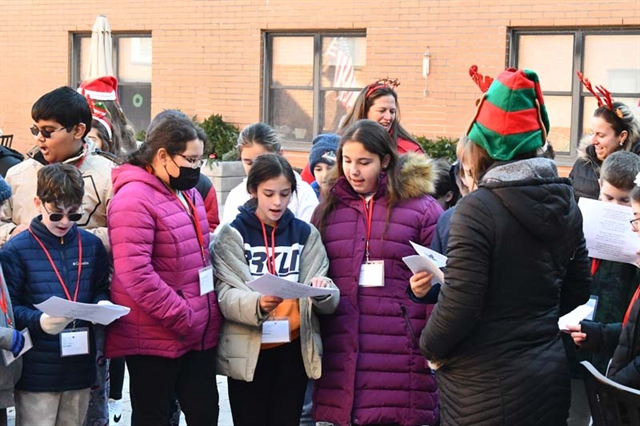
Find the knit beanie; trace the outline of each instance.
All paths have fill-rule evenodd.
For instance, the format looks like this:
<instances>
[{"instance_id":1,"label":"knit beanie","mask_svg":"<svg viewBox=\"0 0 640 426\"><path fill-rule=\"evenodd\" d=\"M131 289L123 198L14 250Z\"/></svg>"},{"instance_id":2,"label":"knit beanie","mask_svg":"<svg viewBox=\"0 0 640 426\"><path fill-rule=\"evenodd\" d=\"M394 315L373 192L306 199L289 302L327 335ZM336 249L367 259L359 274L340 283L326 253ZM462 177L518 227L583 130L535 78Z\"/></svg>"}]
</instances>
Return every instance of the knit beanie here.
<instances>
[{"instance_id":1,"label":"knit beanie","mask_svg":"<svg viewBox=\"0 0 640 426\"><path fill-rule=\"evenodd\" d=\"M340 140L340 136L333 133L325 133L317 136L313 141L313 145L309 157L309 164L310 170L313 174L315 166L319 163L324 163L333 166L336 162L336 153Z\"/></svg>"},{"instance_id":2,"label":"knit beanie","mask_svg":"<svg viewBox=\"0 0 640 426\"><path fill-rule=\"evenodd\" d=\"M471 78L486 92L479 101L475 115L467 131L468 138L478 145L485 149L491 158L501 161L511 160L517 155L536 150L545 144L550 127L547 113L537 74L533 71L510 68L499 74L494 81L477 73L477 67L473 66L470 70Z\"/></svg>"},{"instance_id":3,"label":"knit beanie","mask_svg":"<svg viewBox=\"0 0 640 426\"><path fill-rule=\"evenodd\" d=\"M10 198L12 193L9 184L0 175L0 203L4 202Z\"/></svg>"},{"instance_id":4,"label":"knit beanie","mask_svg":"<svg viewBox=\"0 0 640 426\"><path fill-rule=\"evenodd\" d=\"M116 78L112 76L104 76L91 80L87 80L82 82L77 90L80 93L84 96L100 101L111 100L117 100L117 90L118 82Z\"/></svg>"}]
</instances>

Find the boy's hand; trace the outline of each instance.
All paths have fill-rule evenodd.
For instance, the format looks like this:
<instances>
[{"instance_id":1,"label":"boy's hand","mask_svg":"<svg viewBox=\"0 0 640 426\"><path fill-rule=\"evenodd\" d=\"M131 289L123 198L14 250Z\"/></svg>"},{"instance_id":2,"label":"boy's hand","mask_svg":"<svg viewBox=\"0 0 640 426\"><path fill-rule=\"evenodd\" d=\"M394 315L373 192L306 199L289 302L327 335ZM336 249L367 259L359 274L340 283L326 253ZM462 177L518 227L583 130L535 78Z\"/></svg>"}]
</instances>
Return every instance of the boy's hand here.
<instances>
[{"instance_id":1,"label":"boy's hand","mask_svg":"<svg viewBox=\"0 0 640 426\"><path fill-rule=\"evenodd\" d=\"M25 341L24 336L22 333L14 329L13 331L13 335L12 342L10 349L14 357L17 357L23 349Z\"/></svg>"},{"instance_id":2,"label":"boy's hand","mask_svg":"<svg viewBox=\"0 0 640 426\"><path fill-rule=\"evenodd\" d=\"M587 338L587 334L581 332L581 325L579 324L577 325L567 325L567 330L569 331L572 338L577 346L581 346L581 345Z\"/></svg>"},{"instance_id":3,"label":"boy's hand","mask_svg":"<svg viewBox=\"0 0 640 426\"><path fill-rule=\"evenodd\" d=\"M313 278L312 278L310 283L312 287L320 288L324 288L328 287L328 281L321 277L315 277Z\"/></svg>"},{"instance_id":4,"label":"boy's hand","mask_svg":"<svg viewBox=\"0 0 640 426\"><path fill-rule=\"evenodd\" d=\"M278 297L272 296L261 296L259 301L260 309L264 314L268 314L276 308L284 299Z\"/></svg>"},{"instance_id":5,"label":"boy's hand","mask_svg":"<svg viewBox=\"0 0 640 426\"><path fill-rule=\"evenodd\" d=\"M40 323L41 327L45 333L52 335L56 335L66 328L66 326L74 320L73 318L61 317L52 317L43 312L40 318Z\"/></svg>"},{"instance_id":6,"label":"boy's hand","mask_svg":"<svg viewBox=\"0 0 640 426\"><path fill-rule=\"evenodd\" d=\"M417 298L422 298L427 295L432 286L431 279L433 278L433 274L429 274L428 272L420 272L413 275L410 279L410 283L411 289L414 294Z\"/></svg>"}]
</instances>

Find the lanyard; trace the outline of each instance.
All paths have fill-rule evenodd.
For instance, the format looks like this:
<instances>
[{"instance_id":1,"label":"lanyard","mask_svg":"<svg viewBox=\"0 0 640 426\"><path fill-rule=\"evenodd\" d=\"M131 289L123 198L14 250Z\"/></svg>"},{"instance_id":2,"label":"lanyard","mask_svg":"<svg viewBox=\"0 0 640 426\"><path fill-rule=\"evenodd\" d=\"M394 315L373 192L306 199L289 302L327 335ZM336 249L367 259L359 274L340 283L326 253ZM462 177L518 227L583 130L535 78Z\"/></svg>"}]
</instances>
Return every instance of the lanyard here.
<instances>
[{"instance_id":1,"label":"lanyard","mask_svg":"<svg viewBox=\"0 0 640 426\"><path fill-rule=\"evenodd\" d=\"M369 252L371 232L372 225L373 211L374 204L373 201L373 197L367 202L363 196L362 200L367 227L366 233L365 252L366 258L366 262L369 262Z\"/></svg>"},{"instance_id":2,"label":"lanyard","mask_svg":"<svg viewBox=\"0 0 640 426\"><path fill-rule=\"evenodd\" d=\"M29 231L39 244L43 250L49 261L63 289L68 300L76 303L77 299L82 268L82 241L80 236L80 232L78 231L77 235L79 251L78 258L78 270L76 286L75 291L74 298L72 299L66 285L65 284L47 249L41 241L29 227Z\"/></svg>"},{"instance_id":3,"label":"lanyard","mask_svg":"<svg viewBox=\"0 0 640 426\"><path fill-rule=\"evenodd\" d=\"M204 240L202 230L201 230L199 218L196 207L186 194L185 195L183 191L183 196L185 200L189 207L189 216L191 220L195 230L197 239L199 244L201 255L203 263L203 266L207 266L206 257L206 252L204 246ZM173 193L181 204L182 202L176 193Z\"/></svg>"},{"instance_id":4,"label":"lanyard","mask_svg":"<svg viewBox=\"0 0 640 426\"><path fill-rule=\"evenodd\" d=\"M601 263L601 259L598 259L594 258L595 259L592 259L591 270L591 274L593 277L596 273Z\"/></svg>"},{"instance_id":5,"label":"lanyard","mask_svg":"<svg viewBox=\"0 0 640 426\"><path fill-rule=\"evenodd\" d=\"M5 285L2 274L0 274L0 307L6 319L7 324L10 328L14 328L10 317L8 313L8 305L6 296L4 291Z\"/></svg>"},{"instance_id":6,"label":"lanyard","mask_svg":"<svg viewBox=\"0 0 640 426\"><path fill-rule=\"evenodd\" d=\"M275 237L275 233L276 229L275 226L272 230L271 237L272 246L271 247L271 252L269 252L269 248L267 236L266 227L264 223L260 220L262 227L263 236L266 254L267 256L267 268L269 272L273 275L277 276L276 265Z\"/></svg>"}]
</instances>

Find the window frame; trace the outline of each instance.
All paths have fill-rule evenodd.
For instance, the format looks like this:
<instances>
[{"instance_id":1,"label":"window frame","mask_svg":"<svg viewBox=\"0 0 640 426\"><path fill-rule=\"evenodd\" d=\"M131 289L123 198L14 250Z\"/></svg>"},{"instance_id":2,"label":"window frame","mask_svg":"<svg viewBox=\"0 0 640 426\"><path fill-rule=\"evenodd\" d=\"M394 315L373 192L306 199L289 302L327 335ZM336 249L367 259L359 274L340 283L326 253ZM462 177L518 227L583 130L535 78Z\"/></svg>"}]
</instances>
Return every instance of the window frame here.
<instances>
[{"instance_id":1,"label":"window frame","mask_svg":"<svg viewBox=\"0 0 640 426\"><path fill-rule=\"evenodd\" d=\"M584 106L585 98L592 95L587 91L582 89L582 85L576 74L576 70L583 71L585 58L585 40L587 36L600 35L615 35L619 36L630 35L640 35L640 27L622 28L613 27L588 29L568 28L525 28L513 27L508 30L509 44L507 67L517 67L519 56L519 42L521 36L573 35L572 82L570 92L560 91L545 91L543 82L542 87L545 96L571 96L571 122L569 154L557 153L555 160L560 165L570 166L576 161L578 145L583 131ZM628 97L640 97L640 93L628 93L616 92L611 94L614 99Z\"/></svg>"},{"instance_id":2,"label":"window frame","mask_svg":"<svg viewBox=\"0 0 640 426\"><path fill-rule=\"evenodd\" d=\"M271 85L273 60L272 56L273 48L273 38L278 37L313 37L313 86L311 90L313 94L312 121L313 130L311 140L320 133L321 92L329 90L360 91L362 87L355 89L351 87L321 87L322 59L322 43L324 38L337 37L362 37L366 40L366 30L346 30L332 31L262 31L262 55L263 59L262 72L262 84L261 121L273 126L273 110L270 105L272 101L272 89L285 90L309 90L307 86L291 86L281 85L276 87ZM296 141L282 140L283 149L294 151L309 151L311 145L309 141Z\"/></svg>"}]
</instances>

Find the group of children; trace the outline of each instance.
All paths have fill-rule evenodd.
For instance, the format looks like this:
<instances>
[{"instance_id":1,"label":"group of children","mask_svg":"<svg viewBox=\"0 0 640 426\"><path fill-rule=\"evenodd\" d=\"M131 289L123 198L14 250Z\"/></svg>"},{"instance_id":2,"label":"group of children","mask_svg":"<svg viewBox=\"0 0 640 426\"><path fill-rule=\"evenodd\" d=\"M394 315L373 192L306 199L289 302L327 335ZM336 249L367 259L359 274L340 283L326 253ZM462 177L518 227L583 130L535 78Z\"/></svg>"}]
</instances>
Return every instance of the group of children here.
<instances>
[{"instance_id":1,"label":"group of children","mask_svg":"<svg viewBox=\"0 0 640 426\"><path fill-rule=\"evenodd\" d=\"M415 253L410 241L446 252L449 224L457 198L487 185L482 176L465 162L451 166L417 153L399 155L398 124L363 119L352 122L339 134L322 134L314 140L308 163L316 182L306 184L283 156L278 134L265 123L252 124L241 131L237 146L248 176L228 197L222 221L209 245L211 225L203 199L196 190L206 136L185 114L168 109L153 119L145 141L115 168L106 194L96 190L86 145L90 116L64 117L48 97L33 112L42 163L17 166L0 187L0 199L28 195L24 174L33 169L32 204L5 203L5 220L14 219L0 253L2 270L0 346L7 360L0 368L0 408L11 406L14 385L17 424L80 425L84 422L96 373L95 325L72 318L50 317L34 307L52 296L95 305L114 302L130 307L132 312L109 327L106 346L107 357L126 358L130 373L134 424L167 424L172 400L177 398L190 425L217 424L218 413L215 374L227 375L232 416L236 425L299 425L306 396L313 401L313 419L339 424L450 424L455 415L451 410L453 387L445 387L446 401L439 399L435 375L423 354L435 353L444 340L426 342L428 313L438 298L431 293L431 274L412 274L402 258ZM592 275L608 273L592 291L601 297L598 321L615 324L584 323L572 328L572 338L581 351L594 350L607 360L622 337L608 374L625 384L640 387L636 364L635 326L639 310L636 269L613 262L593 260ZM631 225L636 233L640 216L640 186L633 182L640 173L640 156L620 151L605 159L601 173L601 200L632 206L636 218ZM286 299L254 291L247 283L266 274L329 291L320 296ZM362 90L363 106L367 97L380 94L387 110L395 110L395 91L378 81ZM109 202L108 219L92 233L82 229ZM459 156L475 146L473 130L459 144ZM554 174L549 165L530 159L526 166ZM86 205L88 192L98 198L92 207ZM113 165L98 168L103 175L110 175ZM57 95L81 102L62 89ZM501 180L499 167L487 176ZM107 249L114 254L112 277ZM484 147L491 155L505 147ZM434 356L431 367L444 365ZM569 186L555 176L554 185Z\"/></svg>"}]
</instances>

